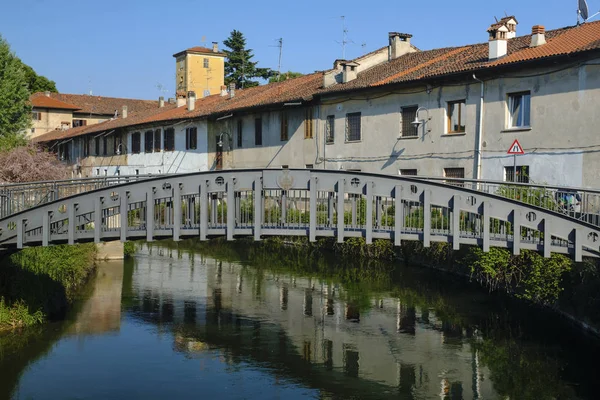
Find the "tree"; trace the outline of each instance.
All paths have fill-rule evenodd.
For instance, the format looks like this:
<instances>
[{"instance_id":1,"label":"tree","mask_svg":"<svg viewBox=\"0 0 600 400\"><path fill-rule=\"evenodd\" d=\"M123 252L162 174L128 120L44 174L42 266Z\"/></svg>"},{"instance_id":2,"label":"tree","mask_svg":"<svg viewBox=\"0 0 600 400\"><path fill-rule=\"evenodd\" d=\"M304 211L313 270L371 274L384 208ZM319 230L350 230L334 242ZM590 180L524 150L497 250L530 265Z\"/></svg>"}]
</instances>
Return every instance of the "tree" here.
<instances>
[{"instance_id":1,"label":"tree","mask_svg":"<svg viewBox=\"0 0 600 400\"><path fill-rule=\"evenodd\" d=\"M281 82L282 81L299 77L304 75L302 73L290 71L281 73L279 77L277 76L277 72L274 71L269 79L269 83Z\"/></svg>"},{"instance_id":2,"label":"tree","mask_svg":"<svg viewBox=\"0 0 600 400\"><path fill-rule=\"evenodd\" d=\"M55 82L43 76L39 75L34 71L32 67L21 62L24 70L28 86L30 93L43 92L47 91L52 92L57 92L56 86Z\"/></svg>"},{"instance_id":3,"label":"tree","mask_svg":"<svg viewBox=\"0 0 600 400\"><path fill-rule=\"evenodd\" d=\"M26 75L21 62L11 51L7 42L0 35L0 140L12 142L11 138L15 138L23 135L23 132L31 125L31 107L29 103L29 94Z\"/></svg>"},{"instance_id":4,"label":"tree","mask_svg":"<svg viewBox=\"0 0 600 400\"><path fill-rule=\"evenodd\" d=\"M225 82L228 86L231 82L235 82L236 88L245 88L257 86L260 83L251 79L255 78L260 78L267 79L272 75L272 71L267 68L257 68L258 62L253 62L252 59L254 57L252 49L246 49L246 41L243 34L239 31L233 30L228 38L222 43L230 50L223 50L227 57L225 64Z\"/></svg>"},{"instance_id":5,"label":"tree","mask_svg":"<svg viewBox=\"0 0 600 400\"><path fill-rule=\"evenodd\" d=\"M55 154L43 150L39 147L30 143L25 145L14 148L9 151L0 152L0 182L9 182L14 183L45 180L55 180L68 178L69 168L58 161Z\"/></svg>"}]
</instances>

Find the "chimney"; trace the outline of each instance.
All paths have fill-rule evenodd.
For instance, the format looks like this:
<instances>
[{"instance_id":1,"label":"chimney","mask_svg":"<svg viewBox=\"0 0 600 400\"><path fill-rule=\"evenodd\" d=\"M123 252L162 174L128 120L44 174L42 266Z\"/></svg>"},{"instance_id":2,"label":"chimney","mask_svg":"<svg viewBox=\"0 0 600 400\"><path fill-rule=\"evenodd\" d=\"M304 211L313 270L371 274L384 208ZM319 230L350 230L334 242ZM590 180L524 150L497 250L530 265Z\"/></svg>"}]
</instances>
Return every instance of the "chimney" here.
<instances>
[{"instance_id":1,"label":"chimney","mask_svg":"<svg viewBox=\"0 0 600 400\"><path fill-rule=\"evenodd\" d=\"M168 98L167 102L170 104L175 104L175 98Z\"/></svg>"},{"instance_id":2,"label":"chimney","mask_svg":"<svg viewBox=\"0 0 600 400\"><path fill-rule=\"evenodd\" d=\"M179 94L178 93L176 100L176 106L179 107L183 106L186 104L186 100L185 95Z\"/></svg>"},{"instance_id":3,"label":"chimney","mask_svg":"<svg viewBox=\"0 0 600 400\"><path fill-rule=\"evenodd\" d=\"M507 35L509 30L505 25L501 24L494 24L488 29L489 35L489 60L491 61L506 56L507 52Z\"/></svg>"},{"instance_id":4,"label":"chimney","mask_svg":"<svg viewBox=\"0 0 600 400\"><path fill-rule=\"evenodd\" d=\"M163 108L165 104L164 98L165 97L161 96L159 98L159 108Z\"/></svg>"},{"instance_id":5,"label":"chimney","mask_svg":"<svg viewBox=\"0 0 600 400\"><path fill-rule=\"evenodd\" d=\"M187 110L190 111L194 111L195 107L196 96L195 92L191 91L189 91L187 97Z\"/></svg>"},{"instance_id":6,"label":"chimney","mask_svg":"<svg viewBox=\"0 0 600 400\"><path fill-rule=\"evenodd\" d=\"M123 118L127 118L128 107L125 105L123 106L122 107L122 113L121 117Z\"/></svg>"},{"instance_id":7,"label":"chimney","mask_svg":"<svg viewBox=\"0 0 600 400\"><path fill-rule=\"evenodd\" d=\"M546 44L545 33L545 27L541 25L536 25L532 27L532 34L530 47L537 47Z\"/></svg>"},{"instance_id":8,"label":"chimney","mask_svg":"<svg viewBox=\"0 0 600 400\"><path fill-rule=\"evenodd\" d=\"M395 59L411 51L410 39L413 38L411 34L395 32L389 32L388 36L389 38L388 57L389 61Z\"/></svg>"},{"instance_id":9,"label":"chimney","mask_svg":"<svg viewBox=\"0 0 600 400\"><path fill-rule=\"evenodd\" d=\"M218 51L218 42L212 42L212 51L215 53L219 52Z\"/></svg>"},{"instance_id":10,"label":"chimney","mask_svg":"<svg viewBox=\"0 0 600 400\"><path fill-rule=\"evenodd\" d=\"M45 91L45 93L44 93L46 97L50 97L50 91Z\"/></svg>"},{"instance_id":11,"label":"chimney","mask_svg":"<svg viewBox=\"0 0 600 400\"><path fill-rule=\"evenodd\" d=\"M223 85L220 88L220 93L221 97L223 97L227 96L228 92L227 90L227 86Z\"/></svg>"},{"instance_id":12,"label":"chimney","mask_svg":"<svg viewBox=\"0 0 600 400\"><path fill-rule=\"evenodd\" d=\"M235 96L235 82L231 82L229 85L229 97L232 98Z\"/></svg>"},{"instance_id":13,"label":"chimney","mask_svg":"<svg viewBox=\"0 0 600 400\"><path fill-rule=\"evenodd\" d=\"M357 68L359 64L355 62L350 61L342 64L343 68L342 77L342 83L346 83L356 79L357 75Z\"/></svg>"}]
</instances>

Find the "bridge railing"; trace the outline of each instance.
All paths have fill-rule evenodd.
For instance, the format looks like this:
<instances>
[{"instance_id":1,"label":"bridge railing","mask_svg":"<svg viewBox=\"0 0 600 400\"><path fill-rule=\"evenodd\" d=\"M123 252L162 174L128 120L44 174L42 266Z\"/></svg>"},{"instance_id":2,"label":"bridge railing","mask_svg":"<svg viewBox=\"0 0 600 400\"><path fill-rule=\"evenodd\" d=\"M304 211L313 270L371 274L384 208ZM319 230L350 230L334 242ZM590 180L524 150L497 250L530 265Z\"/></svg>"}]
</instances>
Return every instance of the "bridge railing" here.
<instances>
[{"instance_id":1,"label":"bridge railing","mask_svg":"<svg viewBox=\"0 0 600 400\"><path fill-rule=\"evenodd\" d=\"M580 221L600 226L600 190L585 188L557 186L542 184L467 179L434 177L414 177L428 181L441 182L500 196L560 213Z\"/></svg>"},{"instance_id":2,"label":"bridge railing","mask_svg":"<svg viewBox=\"0 0 600 400\"><path fill-rule=\"evenodd\" d=\"M46 203L77 194L125 183L134 182L139 180L158 177L156 175L133 175L129 176L110 176L47 181L16 183L10 183L0 184L0 218L6 217L18 212Z\"/></svg>"}]
</instances>

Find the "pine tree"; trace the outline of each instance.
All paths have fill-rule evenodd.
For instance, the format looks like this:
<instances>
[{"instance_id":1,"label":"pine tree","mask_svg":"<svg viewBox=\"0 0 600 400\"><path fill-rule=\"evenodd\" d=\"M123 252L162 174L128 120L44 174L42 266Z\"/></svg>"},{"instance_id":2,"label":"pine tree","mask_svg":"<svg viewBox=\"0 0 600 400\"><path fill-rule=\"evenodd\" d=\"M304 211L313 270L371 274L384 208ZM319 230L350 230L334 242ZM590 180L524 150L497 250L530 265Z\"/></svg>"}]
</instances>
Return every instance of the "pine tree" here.
<instances>
[{"instance_id":1,"label":"pine tree","mask_svg":"<svg viewBox=\"0 0 600 400\"><path fill-rule=\"evenodd\" d=\"M272 74L271 70L267 68L257 68L258 62L251 61L254 56L252 49L246 49L246 41L243 34L239 31L233 30L228 38L222 43L230 50L223 50L227 57L225 64L225 82L228 86L231 82L235 82L236 88L246 88L259 85L259 82L253 80L253 78L259 78L268 79Z\"/></svg>"},{"instance_id":2,"label":"pine tree","mask_svg":"<svg viewBox=\"0 0 600 400\"><path fill-rule=\"evenodd\" d=\"M28 84L22 62L12 53L7 42L0 35L0 146L4 147L10 143L20 142L24 132L31 124L31 107L29 103L29 97Z\"/></svg>"}]
</instances>

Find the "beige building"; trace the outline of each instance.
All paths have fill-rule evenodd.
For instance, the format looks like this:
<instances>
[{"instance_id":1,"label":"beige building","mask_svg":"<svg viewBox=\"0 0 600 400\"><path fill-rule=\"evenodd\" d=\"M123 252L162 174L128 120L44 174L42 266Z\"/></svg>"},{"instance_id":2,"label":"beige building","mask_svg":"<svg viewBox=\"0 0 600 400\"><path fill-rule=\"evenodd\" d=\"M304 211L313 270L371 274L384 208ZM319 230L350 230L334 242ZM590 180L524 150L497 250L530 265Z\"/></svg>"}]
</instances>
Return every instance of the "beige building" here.
<instances>
[{"instance_id":1,"label":"beige building","mask_svg":"<svg viewBox=\"0 0 600 400\"><path fill-rule=\"evenodd\" d=\"M226 55L218 50L218 45L214 41L212 49L201 47L193 47L172 55L176 60L176 88L178 97L185 97L189 91L193 91L200 97L205 97L209 95L219 94L224 83L224 62Z\"/></svg>"}]
</instances>

